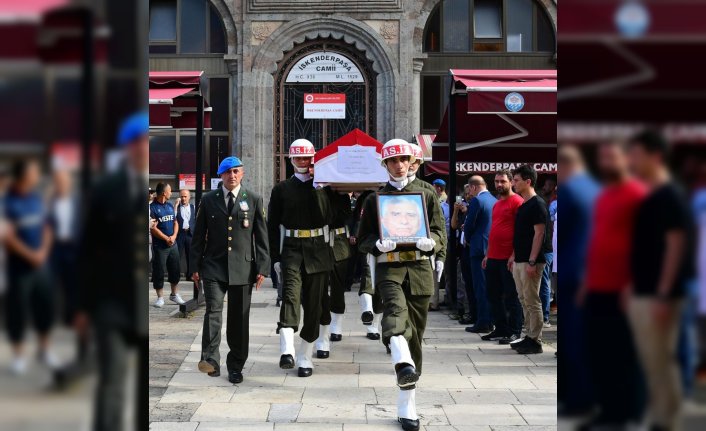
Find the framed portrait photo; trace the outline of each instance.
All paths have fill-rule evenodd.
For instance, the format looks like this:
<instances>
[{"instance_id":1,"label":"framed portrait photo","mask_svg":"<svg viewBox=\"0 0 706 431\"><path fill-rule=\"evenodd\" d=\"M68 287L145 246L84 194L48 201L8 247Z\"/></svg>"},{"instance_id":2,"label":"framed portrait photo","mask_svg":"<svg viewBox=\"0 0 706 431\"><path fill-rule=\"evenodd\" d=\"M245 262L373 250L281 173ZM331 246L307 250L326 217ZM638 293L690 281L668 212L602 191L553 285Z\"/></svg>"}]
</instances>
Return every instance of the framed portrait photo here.
<instances>
[{"instance_id":1,"label":"framed portrait photo","mask_svg":"<svg viewBox=\"0 0 706 431\"><path fill-rule=\"evenodd\" d=\"M413 245L421 238L430 238L428 219L423 197L421 192L408 192L404 193L377 193L377 204L380 240L389 239L400 245Z\"/></svg>"}]
</instances>

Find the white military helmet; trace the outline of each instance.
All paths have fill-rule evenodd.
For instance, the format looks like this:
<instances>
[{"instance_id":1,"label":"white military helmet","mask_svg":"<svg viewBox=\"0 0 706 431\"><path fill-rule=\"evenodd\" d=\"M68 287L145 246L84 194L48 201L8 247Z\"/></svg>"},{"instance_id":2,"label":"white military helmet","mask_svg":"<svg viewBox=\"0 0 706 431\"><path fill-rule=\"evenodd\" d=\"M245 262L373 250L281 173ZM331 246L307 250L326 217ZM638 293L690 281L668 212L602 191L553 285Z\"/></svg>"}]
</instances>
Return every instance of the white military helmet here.
<instances>
[{"instance_id":1,"label":"white military helmet","mask_svg":"<svg viewBox=\"0 0 706 431\"><path fill-rule=\"evenodd\" d=\"M410 143L402 139L393 139L386 142L383 146L381 153L382 158L380 163L385 167L385 160L389 158L403 156L410 156L410 163L413 163L416 159L414 149Z\"/></svg>"},{"instance_id":2,"label":"white military helmet","mask_svg":"<svg viewBox=\"0 0 706 431\"><path fill-rule=\"evenodd\" d=\"M417 144L413 143L410 143L413 149L415 158L420 164L420 165L424 163L423 151L421 146Z\"/></svg>"},{"instance_id":3,"label":"white military helmet","mask_svg":"<svg viewBox=\"0 0 706 431\"><path fill-rule=\"evenodd\" d=\"M316 152L313 144L309 140L301 138L303 139L298 139L292 142L289 149L289 157L313 157Z\"/></svg>"}]
</instances>

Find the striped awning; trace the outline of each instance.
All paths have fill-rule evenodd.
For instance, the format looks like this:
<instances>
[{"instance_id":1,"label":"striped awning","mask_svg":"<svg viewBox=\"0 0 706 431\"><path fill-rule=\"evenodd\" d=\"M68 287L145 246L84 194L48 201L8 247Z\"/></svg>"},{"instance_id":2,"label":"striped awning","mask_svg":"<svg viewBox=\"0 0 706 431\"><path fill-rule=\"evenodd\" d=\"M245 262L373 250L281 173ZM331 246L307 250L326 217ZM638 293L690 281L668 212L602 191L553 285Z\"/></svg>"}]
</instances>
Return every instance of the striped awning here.
<instances>
[{"instance_id":1,"label":"striped awning","mask_svg":"<svg viewBox=\"0 0 706 431\"><path fill-rule=\"evenodd\" d=\"M422 134L418 134L415 136L418 145L422 148L424 161L432 161L432 143L436 135Z\"/></svg>"}]
</instances>

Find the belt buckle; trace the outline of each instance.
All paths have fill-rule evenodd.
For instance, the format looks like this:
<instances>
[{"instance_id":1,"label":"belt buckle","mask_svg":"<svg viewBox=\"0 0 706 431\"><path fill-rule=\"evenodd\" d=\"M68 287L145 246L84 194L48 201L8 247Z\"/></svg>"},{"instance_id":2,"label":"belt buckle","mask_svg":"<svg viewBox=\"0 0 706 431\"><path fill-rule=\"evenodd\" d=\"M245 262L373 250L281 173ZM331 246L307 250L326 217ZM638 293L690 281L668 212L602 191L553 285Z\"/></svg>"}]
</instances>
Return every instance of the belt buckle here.
<instances>
[{"instance_id":1,"label":"belt buckle","mask_svg":"<svg viewBox=\"0 0 706 431\"><path fill-rule=\"evenodd\" d=\"M311 231L309 230L299 230L299 232L298 233L300 238L310 238L311 236Z\"/></svg>"},{"instance_id":2,"label":"belt buckle","mask_svg":"<svg viewBox=\"0 0 706 431\"><path fill-rule=\"evenodd\" d=\"M402 251L400 252L399 253L399 259L401 262L404 261L412 261L416 260L416 255L414 251Z\"/></svg>"},{"instance_id":3,"label":"belt buckle","mask_svg":"<svg viewBox=\"0 0 706 431\"><path fill-rule=\"evenodd\" d=\"M389 263L396 262L397 260L394 252L389 252L387 253L386 254L387 262Z\"/></svg>"}]
</instances>

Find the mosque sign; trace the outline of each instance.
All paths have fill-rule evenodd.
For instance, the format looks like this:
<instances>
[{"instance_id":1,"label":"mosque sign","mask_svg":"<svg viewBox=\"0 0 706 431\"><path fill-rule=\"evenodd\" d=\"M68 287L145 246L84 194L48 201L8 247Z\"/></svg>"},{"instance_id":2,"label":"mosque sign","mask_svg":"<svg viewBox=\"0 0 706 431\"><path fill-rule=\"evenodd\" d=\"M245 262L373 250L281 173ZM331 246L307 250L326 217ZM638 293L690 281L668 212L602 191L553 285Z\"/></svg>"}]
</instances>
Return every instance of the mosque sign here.
<instances>
[{"instance_id":1,"label":"mosque sign","mask_svg":"<svg viewBox=\"0 0 706 431\"><path fill-rule=\"evenodd\" d=\"M354 62L342 54L331 52L317 51L300 58L292 67L289 72L286 79L286 83L363 83L364 79L361 72Z\"/></svg>"}]
</instances>

